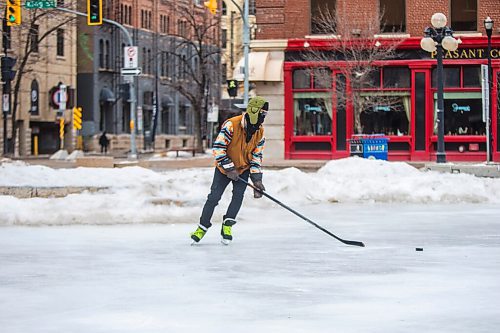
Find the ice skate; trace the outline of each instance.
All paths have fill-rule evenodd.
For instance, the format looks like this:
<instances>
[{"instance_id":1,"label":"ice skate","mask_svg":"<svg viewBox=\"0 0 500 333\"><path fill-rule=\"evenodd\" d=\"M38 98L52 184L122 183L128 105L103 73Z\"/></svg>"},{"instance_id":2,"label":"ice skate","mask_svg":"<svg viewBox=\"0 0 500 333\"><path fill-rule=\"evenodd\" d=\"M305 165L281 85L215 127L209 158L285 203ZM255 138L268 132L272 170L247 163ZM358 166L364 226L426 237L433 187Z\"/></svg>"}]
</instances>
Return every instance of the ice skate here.
<instances>
[{"instance_id":1,"label":"ice skate","mask_svg":"<svg viewBox=\"0 0 500 333\"><path fill-rule=\"evenodd\" d=\"M234 224L236 224L236 220L230 218L226 218L222 224L221 233L222 238L221 239L221 243L225 245L229 245L233 239L232 234L232 230L231 229Z\"/></svg>"},{"instance_id":2,"label":"ice skate","mask_svg":"<svg viewBox=\"0 0 500 333\"><path fill-rule=\"evenodd\" d=\"M194 245L198 243L205 235L207 231L207 229L200 225L199 225L197 229L191 234L191 239L194 241L190 244L193 245Z\"/></svg>"}]
</instances>

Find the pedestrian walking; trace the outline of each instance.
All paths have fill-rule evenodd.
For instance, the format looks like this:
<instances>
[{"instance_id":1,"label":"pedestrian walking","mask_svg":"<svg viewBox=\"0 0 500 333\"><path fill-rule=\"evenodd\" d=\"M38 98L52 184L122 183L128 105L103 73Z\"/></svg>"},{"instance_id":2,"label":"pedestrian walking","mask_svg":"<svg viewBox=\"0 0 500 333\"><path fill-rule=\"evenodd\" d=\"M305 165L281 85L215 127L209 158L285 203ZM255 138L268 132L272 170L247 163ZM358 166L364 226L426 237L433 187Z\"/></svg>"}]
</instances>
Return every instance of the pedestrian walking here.
<instances>
[{"instance_id":1,"label":"pedestrian walking","mask_svg":"<svg viewBox=\"0 0 500 333\"><path fill-rule=\"evenodd\" d=\"M99 143L101 147L101 153L107 154L107 150L109 143L110 140L108 138L106 134L106 131L104 131L100 137L99 139Z\"/></svg>"},{"instance_id":2,"label":"pedestrian walking","mask_svg":"<svg viewBox=\"0 0 500 333\"><path fill-rule=\"evenodd\" d=\"M236 218L242 204L246 185L243 181L239 181L239 176L247 182L249 177L255 187L262 191L266 190L262 182L262 171L261 167L262 157L265 141L263 124L268 108L268 103L261 97L257 96L250 99L243 114L233 117L225 121L213 145L213 154L215 158L215 168L210 192L204 205L198 227L191 235L191 239L196 243L200 241L212 225L211 220L215 208L218 204L227 186L231 183L233 188L231 201L223 218L221 231L222 243L226 245L232 241L232 227L237 223ZM254 197L259 198L263 196L259 191L254 190Z\"/></svg>"}]
</instances>

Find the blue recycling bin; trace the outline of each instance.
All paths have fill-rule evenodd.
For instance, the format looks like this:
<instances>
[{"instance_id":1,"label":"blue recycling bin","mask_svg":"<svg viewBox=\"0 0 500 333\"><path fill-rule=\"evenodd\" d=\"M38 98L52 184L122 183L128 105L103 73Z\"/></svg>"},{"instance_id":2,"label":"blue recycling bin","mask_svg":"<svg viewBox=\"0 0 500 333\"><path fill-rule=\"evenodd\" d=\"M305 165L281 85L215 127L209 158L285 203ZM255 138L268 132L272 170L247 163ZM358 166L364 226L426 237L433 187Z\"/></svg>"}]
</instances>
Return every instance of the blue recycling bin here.
<instances>
[{"instance_id":1,"label":"blue recycling bin","mask_svg":"<svg viewBox=\"0 0 500 333\"><path fill-rule=\"evenodd\" d=\"M350 140L350 156L357 156L365 158L371 158L383 160L388 160L388 144L389 138L382 135L368 135L356 136L356 138Z\"/></svg>"}]
</instances>

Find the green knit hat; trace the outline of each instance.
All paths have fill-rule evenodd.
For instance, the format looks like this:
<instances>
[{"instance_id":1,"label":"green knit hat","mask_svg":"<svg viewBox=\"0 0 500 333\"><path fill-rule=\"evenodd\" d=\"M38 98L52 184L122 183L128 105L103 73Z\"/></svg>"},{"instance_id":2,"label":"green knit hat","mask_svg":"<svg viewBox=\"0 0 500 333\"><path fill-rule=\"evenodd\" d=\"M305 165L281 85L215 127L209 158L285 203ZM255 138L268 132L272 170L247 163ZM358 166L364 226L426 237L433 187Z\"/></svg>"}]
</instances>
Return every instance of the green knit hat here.
<instances>
[{"instance_id":1,"label":"green knit hat","mask_svg":"<svg viewBox=\"0 0 500 333\"><path fill-rule=\"evenodd\" d=\"M255 125L258 121L259 113L266 103L265 99L259 96L255 96L250 99L247 106L246 111L248 113L251 125Z\"/></svg>"}]
</instances>

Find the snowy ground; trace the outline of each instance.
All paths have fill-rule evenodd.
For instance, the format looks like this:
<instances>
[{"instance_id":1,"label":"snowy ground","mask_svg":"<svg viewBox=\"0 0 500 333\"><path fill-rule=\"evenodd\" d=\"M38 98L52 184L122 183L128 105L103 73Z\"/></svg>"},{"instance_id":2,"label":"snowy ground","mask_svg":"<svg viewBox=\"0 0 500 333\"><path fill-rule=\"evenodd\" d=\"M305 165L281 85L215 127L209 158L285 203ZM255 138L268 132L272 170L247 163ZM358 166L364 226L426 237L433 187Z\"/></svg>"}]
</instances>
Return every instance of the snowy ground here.
<instances>
[{"instance_id":1,"label":"snowy ground","mask_svg":"<svg viewBox=\"0 0 500 333\"><path fill-rule=\"evenodd\" d=\"M62 198L28 199L0 196L0 333L76 332L277 332L497 332L500 325L500 181L470 176L421 172L401 163L347 159L329 163L317 173L303 173L296 169L266 172L264 179L269 193L342 238L365 242L366 248L345 246L267 199L254 200L248 194L234 232L236 241L226 248L219 243L220 218L228 202L223 202L214 217L215 225L199 246L190 246L189 234L194 228L210 183L212 169L195 169L158 173L140 168L55 170L16 163L0 164L0 186L106 186L103 192L77 194Z\"/></svg>"}]
</instances>

